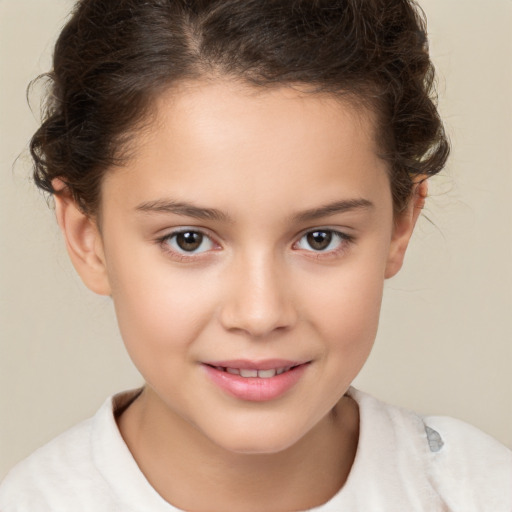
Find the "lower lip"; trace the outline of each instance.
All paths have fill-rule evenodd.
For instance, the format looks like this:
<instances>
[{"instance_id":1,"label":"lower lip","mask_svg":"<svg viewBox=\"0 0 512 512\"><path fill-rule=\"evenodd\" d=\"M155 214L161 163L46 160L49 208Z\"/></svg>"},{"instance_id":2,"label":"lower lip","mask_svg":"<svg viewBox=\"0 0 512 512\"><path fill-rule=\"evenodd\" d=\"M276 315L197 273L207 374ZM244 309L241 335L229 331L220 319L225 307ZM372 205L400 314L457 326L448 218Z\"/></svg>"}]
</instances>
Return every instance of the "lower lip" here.
<instances>
[{"instance_id":1,"label":"lower lip","mask_svg":"<svg viewBox=\"0 0 512 512\"><path fill-rule=\"evenodd\" d=\"M241 400L261 402L276 399L282 396L298 382L304 373L309 363L305 363L279 375L269 378L249 377L247 378L232 374L226 372L204 364L202 366L213 383L230 395Z\"/></svg>"}]
</instances>

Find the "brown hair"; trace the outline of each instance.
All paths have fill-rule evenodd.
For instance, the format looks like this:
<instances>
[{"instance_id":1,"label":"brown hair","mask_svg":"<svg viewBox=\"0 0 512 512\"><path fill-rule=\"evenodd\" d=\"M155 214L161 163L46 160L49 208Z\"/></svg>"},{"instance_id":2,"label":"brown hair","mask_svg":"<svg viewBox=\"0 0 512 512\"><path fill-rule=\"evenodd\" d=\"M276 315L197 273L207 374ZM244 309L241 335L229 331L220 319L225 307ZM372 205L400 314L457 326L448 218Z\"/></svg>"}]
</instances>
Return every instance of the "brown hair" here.
<instances>
[{"instance_id":1,"label":"brown hair","mask_svg":"<svg viewBox=\"0 0 512 512\"><path fill-rule=\"evenodd\" d=\"M428 55L425 18L413 0L80 0L56 43L43 123L31 139L30 149L34 162L34 180L46 192L55 193L50 181L58 176L66 183L81 209L92 216L98 211L102 177L107 169L121 161L130 145L128 136L146 117L154 98L159 92L185 81L224 76L258 87L300 84L312 86L314 92L344 95L371 107L378 119L377 136L382 158L388 161L395 212L407 205L415 176L430 176L442 170L449 152L449 146L435 105L433 68Z\"/></svg>"}]
</instances>

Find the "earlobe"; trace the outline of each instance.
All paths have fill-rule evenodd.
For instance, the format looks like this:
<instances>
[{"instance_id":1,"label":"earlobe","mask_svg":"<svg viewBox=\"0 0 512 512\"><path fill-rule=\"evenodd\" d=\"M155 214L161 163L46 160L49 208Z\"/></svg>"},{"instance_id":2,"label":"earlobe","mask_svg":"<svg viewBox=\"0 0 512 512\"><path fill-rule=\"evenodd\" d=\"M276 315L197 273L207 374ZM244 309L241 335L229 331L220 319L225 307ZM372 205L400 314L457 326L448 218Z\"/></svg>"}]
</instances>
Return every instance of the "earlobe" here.
<instances>
[{"instance_id":1,"label":"earlobe","mask_svg":"<svg viewBox=\"0 0 512 512\"><path fill-rule=\"evenodd\" d=\"M80 210L64 182L56 177L52 182L56 194L54 195L56 216L57 220L65 239L68 253L75 268L85 285L94 292L103 295L110 295L110 287L106 270L106 265L101 236L95 221Z\"/></svg>"},{"instance_id":2,"label":"earlobe","mask_svg":"<svg viewBox=\"0 0 512 512\"><path fill-rule=\"evenodd\" d=\"M426 198L428 194L428 184L426 179L422 179L414 188L412 197L405 211L396 216L385 273L385 279L390 278L397 274L402 267L406 251L415 226L422 209L424 208Z\"/></svg>"}]
</instances>

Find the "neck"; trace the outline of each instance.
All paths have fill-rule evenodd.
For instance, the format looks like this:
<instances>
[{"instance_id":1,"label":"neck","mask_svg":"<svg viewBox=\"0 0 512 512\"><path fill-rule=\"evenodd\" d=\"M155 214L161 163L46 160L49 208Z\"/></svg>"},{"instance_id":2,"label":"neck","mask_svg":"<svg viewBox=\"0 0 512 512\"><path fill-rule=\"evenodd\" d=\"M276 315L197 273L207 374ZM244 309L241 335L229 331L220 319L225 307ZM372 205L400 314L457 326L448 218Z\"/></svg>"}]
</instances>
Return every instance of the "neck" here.
<instances>
[{"instance_id":1,"label":"neck","mask_svg":"<svg viewBox=\"0 0 512 512\"><path fill-rule=\"evenodd\" d=\"M346 481L355 456L358 438L359 420L357 404L347 396L342 397L331 413L302 438L290 447L277 453L265 454L240 454L226 450L214 443L183 419L172 414L146 387L144 391L117 419L121 434L145 477L164 499L178 508L200 512L215 510L246 512L266 511L273 512L310 509L323 504L336 494Z\"/></svg>"}]
</instances>

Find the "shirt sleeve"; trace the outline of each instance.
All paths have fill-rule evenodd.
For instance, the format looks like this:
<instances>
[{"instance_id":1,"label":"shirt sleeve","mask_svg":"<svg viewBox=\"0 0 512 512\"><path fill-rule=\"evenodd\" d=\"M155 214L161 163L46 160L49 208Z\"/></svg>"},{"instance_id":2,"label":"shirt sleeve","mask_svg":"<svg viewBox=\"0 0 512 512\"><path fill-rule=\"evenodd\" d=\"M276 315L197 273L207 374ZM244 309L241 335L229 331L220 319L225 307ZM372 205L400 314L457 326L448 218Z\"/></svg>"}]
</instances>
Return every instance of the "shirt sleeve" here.
<instances>
[{"instance_id":1,"label":"shirt sleeve","mask_svg":"<svg viewBox=\"0 0 512 512\"><path fill-rule=\"evenodd\" d=\"M452 418L431 416L424 419L428 433L430 428L429 442L433 443L431 473L434 486L439 493L448 510L456 512L512 512L512 452L493 438L467 423Z\"/></svg>"}]
</instances>

